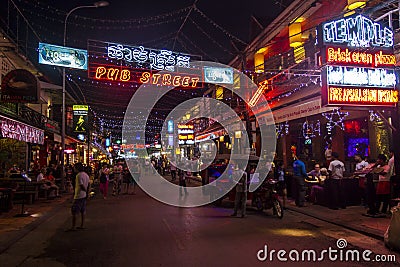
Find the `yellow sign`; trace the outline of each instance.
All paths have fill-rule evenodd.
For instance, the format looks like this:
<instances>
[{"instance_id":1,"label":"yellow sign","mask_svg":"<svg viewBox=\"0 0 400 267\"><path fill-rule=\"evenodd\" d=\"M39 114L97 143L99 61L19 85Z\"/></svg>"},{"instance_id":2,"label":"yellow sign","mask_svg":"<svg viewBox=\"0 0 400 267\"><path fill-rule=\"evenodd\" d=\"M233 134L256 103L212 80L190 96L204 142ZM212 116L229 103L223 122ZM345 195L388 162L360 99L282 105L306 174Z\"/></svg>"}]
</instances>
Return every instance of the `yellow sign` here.
<instances>
[{"instance_id":1,"label":"yellow sign","mask_svg":"<svg viewBox=\"0 0 400 267\"><path fill-rule=\"evenodd\" d=\"M88 105L73 105L73 109L74 111L77 110L84 110L88 111Z\"/></svg>"}]
</instances>

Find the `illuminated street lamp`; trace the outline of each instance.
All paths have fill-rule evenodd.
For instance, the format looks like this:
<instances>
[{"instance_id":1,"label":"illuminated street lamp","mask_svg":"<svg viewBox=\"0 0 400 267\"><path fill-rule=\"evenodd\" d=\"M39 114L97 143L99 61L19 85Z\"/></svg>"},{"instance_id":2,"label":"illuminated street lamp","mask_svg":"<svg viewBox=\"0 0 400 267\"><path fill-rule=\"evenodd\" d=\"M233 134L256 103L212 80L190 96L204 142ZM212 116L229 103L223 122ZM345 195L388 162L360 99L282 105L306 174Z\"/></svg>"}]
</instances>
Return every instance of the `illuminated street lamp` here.
<instances>
[{"instance_id":1,"label":"illuminated street lamp","mask_svg":"<svg viewBox=\"0 0 400 267\"><path fill-rule=\"evenodd\" d=\"M65 180L64 167L64 161L65 139L65 134L66 124L65 119L66 111L65 104L66 88L66 84L65 86L66 80L65 67L63 68L62 77L62 126L61 141L62 145L61 162L61 184L63 191L65 187L64 184ZM66 44L66 39L67 21L70 15L75 11L79 9L86 8L91 8L104 7L109 5L110 4L106 1L97 1L99 2L95 2L93 5L83 6L79 6L74 8L68 12L65 18L64 25L63 45L65 48Z\"/></svg>"}]
</instances>

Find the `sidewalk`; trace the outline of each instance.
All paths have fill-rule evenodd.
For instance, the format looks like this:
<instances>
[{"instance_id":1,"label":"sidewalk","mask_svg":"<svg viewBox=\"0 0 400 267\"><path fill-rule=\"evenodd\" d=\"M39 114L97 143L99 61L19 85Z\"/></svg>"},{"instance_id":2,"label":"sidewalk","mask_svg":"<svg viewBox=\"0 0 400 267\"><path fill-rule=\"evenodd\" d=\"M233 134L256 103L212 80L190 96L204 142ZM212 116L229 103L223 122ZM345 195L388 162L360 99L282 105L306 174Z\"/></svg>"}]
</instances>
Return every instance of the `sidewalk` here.
<instances>
[{"instance_id":1,"label":"sidewalk","mask_svg":"<svg viewBox=\"0 0 400 267\"><path fill-rule=\"evenodd\" d=\"M383 241L383 237L390 223L390 215L382 218L375 218L364 216L367 209L362 206L350 206L345 209L333 210L323 206L306 203L306 207L297 207L293 200L287 200L287 209L294 211L328 222L360 233Z\"/></svg>"},{"instance_id":2,"label":"sidewalk","mask_svg":"<svg viewBox=\"0 0 400 267\"><path fill-rule=\"evenodd\" d=\"M0 214L0 255L14 243L36 228L37 226L50 217L68 201L72 199L72 193L64 193L60 198L56 198L52 200L39 199L32 204L24 204L24 211L30 214L30 216L22 217L14 217L17 215L22 213L22 204L15 204L12 210Z\"/></svg>"}]
</instances>

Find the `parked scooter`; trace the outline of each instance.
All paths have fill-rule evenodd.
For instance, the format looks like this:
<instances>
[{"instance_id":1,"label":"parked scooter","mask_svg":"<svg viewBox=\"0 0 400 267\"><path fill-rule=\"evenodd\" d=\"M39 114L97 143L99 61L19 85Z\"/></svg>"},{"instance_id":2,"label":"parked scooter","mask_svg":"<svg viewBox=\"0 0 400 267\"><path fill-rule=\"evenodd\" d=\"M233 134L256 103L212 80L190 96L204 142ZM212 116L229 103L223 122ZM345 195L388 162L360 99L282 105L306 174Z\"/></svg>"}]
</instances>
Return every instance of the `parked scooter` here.
<instances>
[{"instance_id":1,"label":"parked scooter","mask_svg":"<svg viewBox=\"0 0 400 267\"><path fill-rule=\"evenodd\" d=\"M276 188L278 181L271 179L267 179L264 183L260 188L255 191L253 197L252 202L252 206L256 207L257 211L262 211L265 209L273 209L273 214L279 218L283 218L283 206Z\"/></svg>"}]
</instances>

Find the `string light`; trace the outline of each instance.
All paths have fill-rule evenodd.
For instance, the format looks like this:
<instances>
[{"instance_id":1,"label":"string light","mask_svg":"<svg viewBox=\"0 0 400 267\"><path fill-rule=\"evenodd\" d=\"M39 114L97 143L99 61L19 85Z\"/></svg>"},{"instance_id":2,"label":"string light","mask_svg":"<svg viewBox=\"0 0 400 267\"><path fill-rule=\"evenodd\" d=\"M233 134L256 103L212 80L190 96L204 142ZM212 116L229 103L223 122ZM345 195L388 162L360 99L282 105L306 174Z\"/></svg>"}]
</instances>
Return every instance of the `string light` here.
<instances>
[{"instance_id":1,"label":"string light","mask_svg":"<svg viewBox=\"0 0 400 267\"><path fill-rule=\"evenodd\" d=\"M317 135L320 136L321 134L321 128L320 121L318 120L315 122L309 122L307 119L303 124L302 130L303 136L304 138L308 139L316 137Z\"/></svg>"},{"instance_id":2,"label":"string light","mask_svg":"<svg viewBox=\"0 0 400 267\"><path fill-rule=\"evenodd\" d=\"M285 123L280 123L276 124L276 137L279 138L285 135L288 135L289 133L289 125L287 120Z\"/></svg>"},{"instance_id":3,"label":"string light","mask_svg":"<svg viewBox=\"0 0 400 267\"><path fill-rule=\"evenodd\" d=\"M347 112L341 112L339 107L336 109L335 109L330 112L326 113L322 113L322 117L323 116L328 120L327 124L327 128L328 132L331 132L334 127L337 126L342 130L344 130L344 122L343 124L344 119L350 114Z\"/></svg>"},{"instance_id":4,"label":"string light","mask_svg":"<svg viewBox=\"0 0 400 267\"><path fill-rule=\"evenodd\" d=\"M369 120L372 122L381 122L382 120L381 116L377 113L372 110L369 110Z\"/></svg>"}]
</instances>

